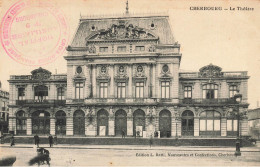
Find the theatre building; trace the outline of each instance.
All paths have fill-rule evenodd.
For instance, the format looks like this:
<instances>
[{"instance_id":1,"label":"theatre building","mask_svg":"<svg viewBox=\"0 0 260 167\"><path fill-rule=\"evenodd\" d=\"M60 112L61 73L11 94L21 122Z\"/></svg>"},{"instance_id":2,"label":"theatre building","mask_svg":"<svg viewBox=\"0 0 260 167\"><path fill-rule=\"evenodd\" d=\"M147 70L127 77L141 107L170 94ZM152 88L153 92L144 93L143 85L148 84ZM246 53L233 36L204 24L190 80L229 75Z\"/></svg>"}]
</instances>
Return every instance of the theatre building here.
<instances>
[{"instance_id":1,"label":"theatre building","mask_svg":"<svg viewBox=\"0 0 260 167\"><path fill-rule=\"evenodd\" d=\"M246 72L237 71L225 72L220 67L210 64L203 67L194 72L180 72L180 66L181 60L180 45L174 38L168 16L162 15L137 16L129 15L124 15L116 17L80 17L79 25L72 41L67 48L67 54L65 58L67 62L67 74L62 75L52 74L48 70L40 68L33 70L30 75L10 76L10 93L9 128L18 135L47 134L70 136L121 136L123 132L128 137L141 136L157 136L162 138L179 136L183 137L234 137L237 130L237 120L231 114L235 106L233 96L239 92L243 96L242 101L239 105L239 111L246 113L248 108L247 97L248 76ZM240 131L243 136L248 134L247 115L240 122Z\"/></svg>"}]
</instances>

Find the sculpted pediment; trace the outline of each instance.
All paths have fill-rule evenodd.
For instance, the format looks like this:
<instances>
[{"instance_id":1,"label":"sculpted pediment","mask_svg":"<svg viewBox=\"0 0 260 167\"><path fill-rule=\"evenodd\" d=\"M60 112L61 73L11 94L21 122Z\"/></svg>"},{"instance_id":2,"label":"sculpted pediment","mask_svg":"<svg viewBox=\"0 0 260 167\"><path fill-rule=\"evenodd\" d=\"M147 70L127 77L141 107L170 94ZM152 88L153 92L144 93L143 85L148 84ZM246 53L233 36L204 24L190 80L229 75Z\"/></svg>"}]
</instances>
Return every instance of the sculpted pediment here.
<instances>
[{"instance_id":1,"label":"sculpted pediment","mask_svg":"<svg viewBox=\"0 0 260 167\"><path fill-rule=\"evenodd\" d=\"M210 64L210 65L202 67L199 71L200 71L199 74L200 77L210 78L214 78L223 77L223 72L221 72L222 70L223 69L219 67L212 64Z\"/></svg>"},{"instance_id":2,"label":"sculpted pediment","mask_svg":"<svg viewBox=\"0 0 260 167\"><path fill-rule=\"evenodd\" d=\"M32 79L37 80L45 80L50 78L51 76L51 72L47 70L40 67L41 68L36 69L31 72L32 76Z\"/></svg>"},{"instance_id":3,"label":"sculpted pediment","mask_svg":"<svg viewBox=\"0 0 260 167\"><path fill-rule=\"evenodd\" d=\"M141 28L132 24L127 24L129 25L123 24L117 24L119 25L113 24L110 28L106 29L102 29L96 32L95 32L85 39L88 41L103 40L112 40L119 39L117 40L124 39L124 40L131 39L158 39L158 37L150 32L150 31L143 28Z\"/></svg>"}]
</instances>

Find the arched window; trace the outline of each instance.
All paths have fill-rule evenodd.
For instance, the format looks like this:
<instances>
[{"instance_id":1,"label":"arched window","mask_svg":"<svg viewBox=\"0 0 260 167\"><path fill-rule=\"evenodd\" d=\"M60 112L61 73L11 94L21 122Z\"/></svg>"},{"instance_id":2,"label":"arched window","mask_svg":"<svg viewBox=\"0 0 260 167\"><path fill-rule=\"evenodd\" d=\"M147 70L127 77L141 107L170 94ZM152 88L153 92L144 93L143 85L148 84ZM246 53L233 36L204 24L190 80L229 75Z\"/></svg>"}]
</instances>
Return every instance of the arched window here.
<instances>
[{"instance_id":1,"label":"arched window","mask_svg":"<svg viewBox=\"0 0 260 167\"><path fill-rule=\"evenodd\" d=\"M221 116L219 112L215 111L205 111L200 114L200 135L220 135L220 120Z\"/></svg>"},{"instance_id":2,"label":"arched window","mask_svg":"<svg viewBox=\"0 0 260 167\"><path fill-rule=\"evenodd\" d=\"M35 100L42 101L48 99L48 87L46 86L40 85L42 86L37 86L34 88L35 92L34 90L35 96Z\"/></svg>"},{"instance_id":3,"label":"arched window","mask_svg":"<svg viewBox=\"0 0 260 167\"><path fill-rule=\"evenodd\" d=\"M218 85L214 84L205 84L207 85L203 85L203 99L214 99L218 98Z\"/></svg>"}]
</instances>

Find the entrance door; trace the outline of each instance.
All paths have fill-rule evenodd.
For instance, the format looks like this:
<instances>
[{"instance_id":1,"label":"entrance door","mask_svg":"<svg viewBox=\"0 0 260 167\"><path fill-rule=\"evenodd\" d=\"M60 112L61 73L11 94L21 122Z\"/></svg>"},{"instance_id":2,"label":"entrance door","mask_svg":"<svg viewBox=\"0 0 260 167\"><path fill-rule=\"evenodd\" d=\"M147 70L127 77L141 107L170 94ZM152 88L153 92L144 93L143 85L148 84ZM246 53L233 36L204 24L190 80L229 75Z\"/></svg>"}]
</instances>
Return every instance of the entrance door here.
<instances>
[{"instance_id":1,"label":"entrance door","mask_svg":"<svg viewBox=\"0 0 260 167\"><path fill-rule=\"evenodd\" d=\"M123 110L118 110L115 115L115 135L117 136L122 135L122 131L126 132L125 133L126 136L127 134L127 117L126 117L127 115L125 111Z\"/></svg>"},{"instance_id":2,"label":"entrance door","mask_svg":"<svg viewBox=\"0 0 260 167\"><path fill-rule=\"evenodd\" d=\"M170 137L171 135L171 115L170 111L166 110L164 110L160 112L159 117L159 125L160 137Z\"/></svg>"},{"instance_id":3,"label":"entrance door","mask_svg":"<svg viewBox=\"0 0 260 167\"><path fill-rule=\"evenodd\" d=\"M42 135L46 134L50 134L50 114L48 112L44 111L37 111L32 114L32 133L35 134L42 134Z\"/></svg>"},{"instance_id":4,"label":"entrance door","mask_svg":"<svg viewBox=\"0 0 260 167\"><path fill-rule=\"evenodd\" d=\"M133 125L134 135L139 136L143 136L142 133L143 130L144 132L145 130L145 115L144 111L140 110L136 110L133 115L134 117L133 121ZM137 133L136 127L138 126L142 127L142 130L142 131L138 131Z\"/></svg>"},{"instance_id":5,"label":"entrance door","mask_svg":"<svg viewBox=\"0 0 260 167\"><path fill-rule=\"evenodd\" d=\"M56 126L56 135L66 135L66 113L63 111L58 111L55 115L56 121L55 126L56 124L55 128Z\"/></svg>"},{"instance_id":6,"label":"entrance door","mask_svg":"<svg viewBox=\"0 0 260 167\"><path fill-rule=\"evenodd\" d=\"M182 135L187 136L193 136L194 134L194 115L192 111L184 111L182 115Z\"/></svg>"},{"instance_id":7,"label":"entrance door","mask_svg":"<svg viewBox=\"0 0 260 167\"><path fill-rule=\"evenodd\" d=\"M73 118L73 129L74 135L85 135L85 115L83 111L79 110L78 110L76 111L75 112Z\"/></svg>"},{"instance_id":8,"label":"entrance door","mask_svg":"<svg viewBox=\"0 0 260 167\"><path fill-rule=\"evenodd\" d=\"M97 134L102 136L102 135L106 134L104 135L108 135L108 112L104 110L100 110L97 114ZM105 130L105 133L103 133L103 130Z\"/></svg>"}]
</instances>

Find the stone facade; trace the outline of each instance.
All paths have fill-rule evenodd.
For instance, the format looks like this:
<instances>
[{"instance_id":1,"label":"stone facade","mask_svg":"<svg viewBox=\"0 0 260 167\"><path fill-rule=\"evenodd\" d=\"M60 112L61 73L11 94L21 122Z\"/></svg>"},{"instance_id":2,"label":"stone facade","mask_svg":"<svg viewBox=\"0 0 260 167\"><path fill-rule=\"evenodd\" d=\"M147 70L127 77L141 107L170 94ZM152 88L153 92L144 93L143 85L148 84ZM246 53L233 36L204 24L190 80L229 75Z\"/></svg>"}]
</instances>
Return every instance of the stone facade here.
<instances>
[{"instance_id":1,"label":"stone facade","mask_svg":"<svg viewBox=\"0 0 260 167\"><path fill-rule=\"evenodd\" d=\"M140 17L128 16L111 18L81 18L79 26L72 42L67 48L68 54L65 58L67 62L67 75L53 75L48 71L41 68L32 71L32 75L12 76L9 81L10 85L10 113L9 127L17 134L31 135L35 133L42 134L85 136L143 136L174 137L178 136L185 137L209 136L214 137L226 137L235 135L237 122L231 113L239 106L239 112L247 113L248 104L247 99L247 72L222 72L221 68L211 64L202 68L197 72L180 72L179 68L181 59L180 44L174 40L169 23L168 16L144 16ZM240 123L241 135L247 135L247 118L246 114ZM234 103L233 95L239 92L243 95L243 101L239 104Z\"/></svg>"},{"instance_id":2,"label":"stone facade","mask_svg":"<svg viewBox=\"0 0 260 167\"><path fill-rule=\"evenodd\" d=\"M8 120L9 116L8 112L9 108L8 109L9 99L9 92L2 90L1 85L1 81L0 83L0 132L1 130L0 135L3 135L3 133L7 133L8 131Z\"/></svg>"}]
</instances>

